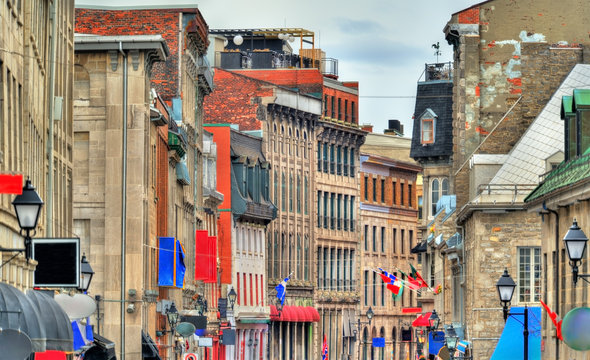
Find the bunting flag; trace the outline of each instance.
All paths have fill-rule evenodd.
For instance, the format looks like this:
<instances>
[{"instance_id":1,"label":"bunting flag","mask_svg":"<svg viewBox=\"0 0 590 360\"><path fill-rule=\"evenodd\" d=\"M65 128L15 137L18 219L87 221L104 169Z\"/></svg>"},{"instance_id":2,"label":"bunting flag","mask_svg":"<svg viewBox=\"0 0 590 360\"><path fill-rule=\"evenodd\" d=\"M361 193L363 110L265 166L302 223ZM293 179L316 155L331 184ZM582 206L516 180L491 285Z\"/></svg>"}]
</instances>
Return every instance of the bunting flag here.
<instances>
[{"instance_id":1,"label":"bunting flag","mask_svg":"<svg viewBox=\"0 0 590 360\"><path fill-rule=\"evenodd\" d=\"M289 276L276 286L275 289L277 292L277 297L280 301L282 306L283 304L284 306L284 302L286 294L286 289L287 283L290 279L291 274L289 274Z\"/></svg>"},{"instance_id":2,"label":"bunting flag","mask_svg":"<svg viewBox=\"0 0 590 360\"><path fill-rule=\"evenodd\" d=\"M323 344L322 349L322 360L328 360L328 346L326 334L324 334Z\"/></svg>"},{"instance_id":3,"label":"bunting flag","mask_svg":"<svg viewBox=\"0 0 590 360\"><path fill-rule=\"evenodd\" d=\"M382 279L387 285L386 284L387 289L391 291L394 295L398 295L403 285L399 279L394 275L389 273L383 269L379 268L380 272L381 271L380 275Z\"/></svg>"},{"instance_id":4,"label":"bunting flag","mask_svg":"<svg viewBox=\"0 0 590 360\"><path fill-rule=\"evenodd\" d=\"M398 280L400 285L401 285L398 293L396 294L392 294L392 297L394 301L401 301L403 294L404 287L400 280Z\"/></svg>"},{"instance_id":5,"label":"bunting flag","mask_svg":"<svg viewBox=\"0 0 590 360\"><path fill-rule=\"evenodd\" d=\"M547 312L552 321L556 327L557 331L557 336L562 342L563 340L562 333L561 329L562 321L561 317L554 312L541 300L540 301L540 302Z\"/></svg>"},{"instance_id":6,"label":"bunting flag","mask_svg":"<svg viewBox=\"0 0 590 360\"><path fill-rule=\"evenodd\" d=\"M418 272L413 266L410 262L411 272L411 273L409 277L418 282L420 286L420 288L425 288L423 287L429 288L428 284L426 282Z\"/></svg>"}]
</instances>

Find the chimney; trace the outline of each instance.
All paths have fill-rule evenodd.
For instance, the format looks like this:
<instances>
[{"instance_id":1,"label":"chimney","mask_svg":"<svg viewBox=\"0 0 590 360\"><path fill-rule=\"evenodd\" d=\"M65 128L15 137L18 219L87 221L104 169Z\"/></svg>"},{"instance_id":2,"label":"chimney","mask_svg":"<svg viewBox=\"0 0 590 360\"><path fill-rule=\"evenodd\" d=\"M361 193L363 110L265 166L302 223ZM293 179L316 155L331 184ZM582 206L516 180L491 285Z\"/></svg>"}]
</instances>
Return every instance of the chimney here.
<instances>
[{"instance_id":1,"label":"chimney","mask_svg":"<svg viewBox=\"0 0 590 360\"><path fill-rule=\"evenodd\" d=\"M403 136L403 126L399 120L394 119L390 119L389 121L388 119L388 129L384 129L384 134L391 135Z\"/></svg>"},{"instance_id":2,"label":"chimney","mask_svg":"<svg viewBox=\"0 0 590 360\"><path fill-rule=\"evenodd\" d=\"M365 131L372 133L373 131L373 125L371 124L362 124L361 127L362 130Z\"/></svg>"}]
</instances>

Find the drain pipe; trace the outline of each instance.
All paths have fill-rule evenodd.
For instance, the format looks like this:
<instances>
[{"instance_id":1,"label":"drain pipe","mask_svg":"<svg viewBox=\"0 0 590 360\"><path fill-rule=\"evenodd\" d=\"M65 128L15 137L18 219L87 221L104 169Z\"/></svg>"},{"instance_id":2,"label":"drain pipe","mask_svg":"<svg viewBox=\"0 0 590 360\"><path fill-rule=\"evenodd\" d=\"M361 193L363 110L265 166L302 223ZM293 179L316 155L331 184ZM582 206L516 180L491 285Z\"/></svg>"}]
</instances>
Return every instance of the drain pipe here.
<instances>
[{"instance_id":1,"label":"drain pipe","mask_svg":"<svg viewBox=\"0 0 590 360\"><path fill-rule=\"evenodd\" d=\"M552 213L555 215L555 254L556 252L554 271L554 287L555 291L554 294L555 312L559 311L559 274L560 269L559 268L560 261L559 260L560 255L559 246L559 232L560 234L559 225L559 215L557 211L548 208L545 202L543 202L543 209ZM556 336L555 343L555 359L559 359L559 340Z\"/></svg>"},{"instance_id":2,"label":"drain pipe","mask_svg":"<svg viewBox=\"0 0 590 360\"><path fill-rule=\"evenodd\" d=\"M127 205L126 192L127 162L127 105L128 99L127 95L128 89L128 73L127 56L125 52L123 51L122 42L119 42L119 51L122 55L123 63L123 96L122 113L123 117L122 132L122 143L123 147L122 156L122 196L121 227L121 284L120 295L121 299L120 308L121 335L121 360L125 360L125 315L126 311L125 296L125 289L126 285L125 281L126 269L126 205Z\"/></svg>"},{"instance_id":3,"label":"drain pipe","mask_svg":"<svg viewBox=\"0 0 590 360\"><path fill-rule=\"evenodd\" d=\"M48 167L46 194L46 237L53 237L53 184L54 160L53 151L54 145L53 141L54 135L54 97L56 62L56 55L55 46L57 30L56 7L56 2L53 0L50 11L50 17L52 20L52 29L50 45L50 61L49 90L48 99L49 97L48 114L48 137L47 141Z\"/></svg>"}]
</instances>

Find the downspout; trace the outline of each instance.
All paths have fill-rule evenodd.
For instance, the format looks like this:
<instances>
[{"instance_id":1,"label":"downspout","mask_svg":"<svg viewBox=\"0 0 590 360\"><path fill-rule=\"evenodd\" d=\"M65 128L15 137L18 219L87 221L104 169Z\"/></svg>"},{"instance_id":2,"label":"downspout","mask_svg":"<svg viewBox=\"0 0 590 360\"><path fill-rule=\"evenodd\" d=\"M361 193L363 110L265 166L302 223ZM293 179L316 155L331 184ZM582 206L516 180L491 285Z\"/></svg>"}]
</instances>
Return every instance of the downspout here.
<instances>
[{"instance_id":1,"label":"downspout","mask_svg":"<svg viewBox=\"0 0 590 360\"><path fill-rule=\"evenodd\" d=\"M555 307L555 311L559 311L559 265L560 263L559 258L560 254L559 249L559 215L557 211L547 208L545 202L543 202L543 209L549 211L555 215L555 254L556 252L554 271L554 287L555 291L554 295ZM555 359L559 359L559 340L556 336L555 341Z\"/></svg>"},{"instance_id":2,"label":"downspout","mask_svg":"<svg viewBox=\"0 0 590 360\"><path fill-rule=\"evenodd\" d=\"M56 7L56 0L53 0L50 11L50 18L52 21L52 29L50 45L50 53L49 57L51 64L50 64L48 104L48 139L47 143L48 165L46 196L46 237L53 237L53 215L53 183L54 161L53 150L54 146L53 142L54 134L54 99L56 56L55 46L57 30Z\"/></svg>"},{"instance_id":3,"label":"downspout","mask_svg":"<svg viewBox=\"0 0 590 360\"><path fill-rule=\"evenodd\" d=\"M122 160L122 196L121 227L121 270L120 309L120 319L121 325L120 329L121 343L121 360L125 360L125 302L125 291L126 285L125 281L126 269L126 205L127 202L126 197L127 156L127 105L128 99L127 95L128 89L128 75L127 56L125 52L123 51L122 42L119 42L119 51L122 55L123 61L123 102L122 106L123 116L123 122L122 141L123 145Z\"/></svg>"}]
</instances>

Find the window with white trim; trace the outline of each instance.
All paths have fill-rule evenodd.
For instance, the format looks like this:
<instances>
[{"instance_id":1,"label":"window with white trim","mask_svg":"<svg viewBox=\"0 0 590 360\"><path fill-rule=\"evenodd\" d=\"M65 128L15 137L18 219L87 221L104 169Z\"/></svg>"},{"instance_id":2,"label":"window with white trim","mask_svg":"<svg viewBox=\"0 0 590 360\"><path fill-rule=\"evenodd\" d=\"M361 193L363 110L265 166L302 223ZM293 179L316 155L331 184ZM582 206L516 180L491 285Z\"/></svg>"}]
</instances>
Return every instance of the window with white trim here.
<instances>
[{"instance_id":1,"label":"window with white trim","mask_svg":"<svg viewBox=\"0 0 590 360\"><path fill-rule=\"evenodd\" d=\"M541 247L522 247L518 249L518 280L517 284L518 298L518 302L536 302L540 300L541 286Z\"/></svg>"}]
</instances>

